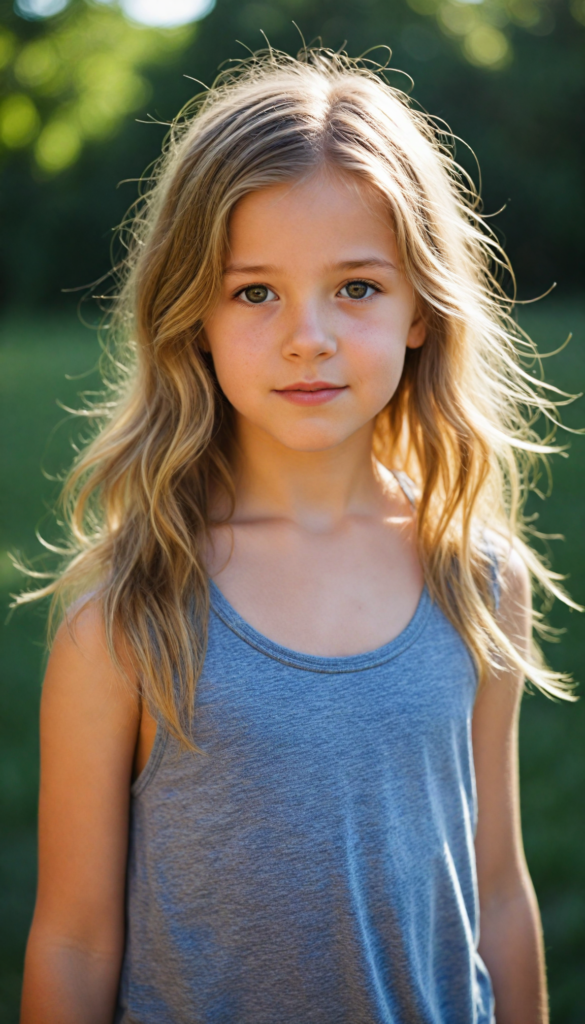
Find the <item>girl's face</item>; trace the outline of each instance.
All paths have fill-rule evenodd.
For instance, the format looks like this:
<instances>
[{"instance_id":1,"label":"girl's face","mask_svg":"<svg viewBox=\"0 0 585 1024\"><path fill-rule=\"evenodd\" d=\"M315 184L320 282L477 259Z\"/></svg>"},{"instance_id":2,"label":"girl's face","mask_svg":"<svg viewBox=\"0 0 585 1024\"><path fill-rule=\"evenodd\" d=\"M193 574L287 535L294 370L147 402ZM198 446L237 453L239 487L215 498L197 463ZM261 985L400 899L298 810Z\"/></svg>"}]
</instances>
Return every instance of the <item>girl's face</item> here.
<instances>
[{"instance_id":1,"label":"girl's face","mask_svg":"<svg viewBox=\"0 0 585 1024\"><path fill-rule=\"evenodd\" d=\"M330 172L321 172L301 182L270 187L246 196L235 208L230 223L230 247L220 298L204 329L221 388L236 411L240 424L260 430L290 449L309 452L333 448L370 424L393 396L402 374L406 348L421 346L425 338L425 326L417 312L413 289L402 272L392 225L381 199L355 180Z\"/></svg>"}]
</instances>

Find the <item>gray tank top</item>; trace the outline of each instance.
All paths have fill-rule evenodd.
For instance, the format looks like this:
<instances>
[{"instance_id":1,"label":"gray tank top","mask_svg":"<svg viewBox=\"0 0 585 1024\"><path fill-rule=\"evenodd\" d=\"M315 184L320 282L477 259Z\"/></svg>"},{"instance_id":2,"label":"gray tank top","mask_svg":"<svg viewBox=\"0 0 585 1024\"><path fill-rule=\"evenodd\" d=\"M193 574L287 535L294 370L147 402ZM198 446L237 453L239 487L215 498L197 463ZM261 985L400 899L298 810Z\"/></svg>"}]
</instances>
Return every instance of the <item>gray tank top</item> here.
<instances>
[{"instance_id":1,"label":"gray tank top","mask_svg":"<svg viewBox=\"0 0 585 1024\"><path fill-rule=\"evenodd\" d=\"M345 657L317 657L282 648L246 623L212 583L208 651L196 698L195 731L202 753L185 753L160 725L149 762L132 788L127 898L127 936L116 1022L131 1024L494 1024L490 978L478 953L478 903L474 848L476 800L470 726L476 688L475 668L459 635L424 590L412 621L397 638L372 652Z\"/></svg>"}]
</instances>

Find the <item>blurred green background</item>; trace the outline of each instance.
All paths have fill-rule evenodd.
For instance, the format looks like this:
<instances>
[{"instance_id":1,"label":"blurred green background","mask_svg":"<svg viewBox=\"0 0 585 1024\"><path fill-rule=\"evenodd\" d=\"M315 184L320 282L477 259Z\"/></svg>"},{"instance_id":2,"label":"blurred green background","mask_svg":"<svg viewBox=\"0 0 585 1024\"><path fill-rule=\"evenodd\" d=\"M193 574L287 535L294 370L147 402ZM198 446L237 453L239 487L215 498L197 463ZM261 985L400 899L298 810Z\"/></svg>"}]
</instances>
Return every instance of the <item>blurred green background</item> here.
<instances>
[{"instance_id":1,"label":"blurred green background","mask_svg":"<svg viewBox=\"0 0 585 1024\"><path fill-rule=\"evenodd\" d=\"M99 388L97 334L81 322L97 323L100 315L89 285L107 272L116 253L114 229L137 194L136 180L159 152L168 122L198 89L191 78L211 83L220 63L263 45L262 29L274 46L295 53L300 41L295 21L306 37L357 55L380 43L392 48L392 83L411 90L415 100L469 143L480 161L485 210L515 265L520 298L529 300L558 282L551 297L520 309L519 318L545 352L557 348L572 331L574 339L562 353L546 361L548 380L572 392L585 390L585 303L581 289L585 227L582 175L585 132L585 0L278 0L261 3L221 0L127 0L121 3L74 0L21 0L0 4L0 385L1 391L0 600L6 620L9 594L19 585L6 552L15 549L34 559L40 550L33 533L58 536L51 512L59 488L55 477L69 462L80 425L59 407L79 404L79 393ZM542 909L549 969L553 1024L582 1024L585 1019L585 786L584 705L555 704L538 695L524 700L521 742L524 829L528 859ZM35 822L38 764L37 715L44 654L44 608L21 610L0 627L2 658L0 705L0 1024L16 1023L24 944L35 895ZM567 537L550 544L555 568L568 574L571 593L585 603L585 534L583 530L585 439L567 434L571 456L553 461L554 490L545 502L532 498L540 529ZM567 630L546 652L554 666L585 677L585 629L578 614L555 608L552 623ZM573 428L585 424L583 401L565 409L564 421ZM460 143L457 158L478 179L473 155Z\"/></svg>"}]
</instances>

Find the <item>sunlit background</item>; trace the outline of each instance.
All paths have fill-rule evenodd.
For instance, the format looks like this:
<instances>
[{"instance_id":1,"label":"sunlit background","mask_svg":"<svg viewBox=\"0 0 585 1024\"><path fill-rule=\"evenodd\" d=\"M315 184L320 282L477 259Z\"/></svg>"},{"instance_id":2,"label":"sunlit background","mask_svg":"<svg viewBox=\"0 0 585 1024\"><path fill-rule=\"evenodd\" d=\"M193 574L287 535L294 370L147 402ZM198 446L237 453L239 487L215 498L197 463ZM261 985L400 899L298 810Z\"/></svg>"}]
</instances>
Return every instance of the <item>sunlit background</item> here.
<instances>
[{"instance_id":1,"label":"sunlit background","mask_svg":"<svg viewBox=\"0 0 585 1024\"><path fill-rule=\"evenodd\" d=\"M60 474L69 462L80 429L63 408L79 405L81 392L99 389L97 324L102 314L92 295L108 291L107 271L120 252L115 231L138 193L137 181L159 153L170 122L201 87L212 82L222 64L265 45L263 32L274 47L296 53L302 36L357 55L384 44L368 58L389 63L388 78L473 147L457 142L457 157L477 182L481 165L484 209L515 264L519 298L530 301L556 284L549 298L519 308L519 318L546 353L574 337L561 354L543 361L549 380L572 393L585 391L585 304L583 296L585 97L585 0L264 0L19 0L0 4L0 433L0 602L7 615L9 595L20 585L7 551L38 559L35 529L55 540L59 532L52 513ZM582 1024L585 1019L585 714L583 703L568 707L534 696L524 702L521 747L524 826L528 858L542 908L551 988L552 1024ZM44 608L17 612L0 631L2 666L0 693L0 1024L16 1024L23 951L34 898L38 761L37 716L43 661ZM530 500L540 531L565 534L567 540L544 542L575 597L585 603L585 532L583 528L585 440L565 433L570 457L553 460L553 489L548 501ZM585 679L585 623L578 615L555 609L552 623L566 630L546 652L553 665ZM585 425L585 403L579 401L563 410L563 420L573 429Z\"/></svg>"},{"instance_id":2,"label":"sunlit background","mask_svg":"<svg viewBox=\"0 0 585 1024\"><path fill-rule=\"evenodd\" d=\"M23 26L2 28L0 36L0 68L11 71L12 82L0 109L0 140L8 150L31 149L33 159L40 170L52 174L63 171L77 160L85 144L106 139L129 113L141 109L152 94L145 70L183 55L195 35L195 23L210 13L215 0L99 0L81 5L67 0L17 0L14 10L21 19L30 22L30 33ZM437 56L445 39L473 66L496 72L514 61L514 39L519 29L538 37L548 37L554 32L559 4L551 0L413 0L406 3L387 3L384 21L392 20L393 6L400 26L400 47L417 62L427 63ZM281 32L289 15L302 14L308 5L295 3L241 4L234 28L263 29L270 35ZM355 0L355 18L370 21L370 31L375 31L375 3ZM577 33L585 23L585 0L570 0L570 15ZM334 46L341 41L335 25L345 19L333 16L324 20ZM312 21L317 8L325 5L312 4ZM345 4L346 16L352 5Z\"/></svg>"}]
</instances>

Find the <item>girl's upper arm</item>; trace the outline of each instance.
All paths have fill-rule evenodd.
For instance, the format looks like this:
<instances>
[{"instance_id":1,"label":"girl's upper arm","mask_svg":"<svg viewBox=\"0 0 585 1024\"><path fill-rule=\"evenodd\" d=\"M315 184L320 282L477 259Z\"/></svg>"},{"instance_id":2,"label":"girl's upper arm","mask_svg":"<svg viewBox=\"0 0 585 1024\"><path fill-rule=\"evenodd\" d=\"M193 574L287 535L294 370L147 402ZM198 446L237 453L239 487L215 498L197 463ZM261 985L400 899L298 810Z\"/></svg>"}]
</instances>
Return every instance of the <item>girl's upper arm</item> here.
<instances>
[{"instance_id":1,"label":"girl's upper arm","mask_svg":"<svg viewBox=\"0 0 585 1024\"><path fill-rule=\"evenodd\" d=\"M90 604L77 614L71 624L64 623L58 631L49 660L41 699L41 779L39 813L39 883L33 928L41 932L46 942L69 945L108 957L121 955L123 940L125 870L127 851L129 798L133 758L139 723L139 703L130 670L127 678L114 666L108 653L100 607Z\"/></svg>"},{"instance_id":2,"label":"girl's upper arm","mask_svg":"<svg viewBox=\"0 0 585 1024\"><path fill-rule=\"evenodd\" d=\"M522 672L515 668L507 667L490 673L478 694L473 719L473 742L478 801L478 825L476 839L476 852L479 888L482 903L490 899L508 898L527 876L521 834L518 759L518 718L524 680ZM501 598L497 616L500 627L521 653L527 653L531 631L531 592L529 574L519 554L513 549L504 555L505 566L501 574Z\"/></svg>"}]
</instances>

